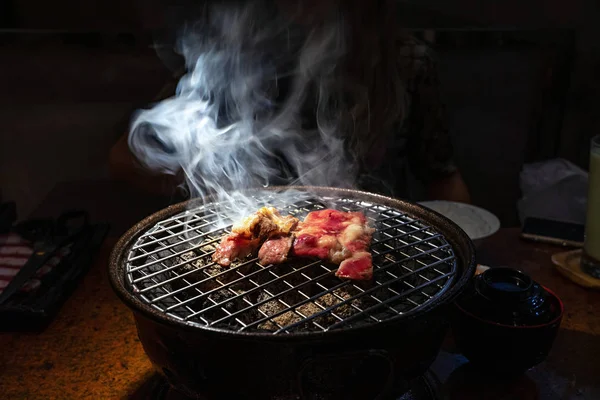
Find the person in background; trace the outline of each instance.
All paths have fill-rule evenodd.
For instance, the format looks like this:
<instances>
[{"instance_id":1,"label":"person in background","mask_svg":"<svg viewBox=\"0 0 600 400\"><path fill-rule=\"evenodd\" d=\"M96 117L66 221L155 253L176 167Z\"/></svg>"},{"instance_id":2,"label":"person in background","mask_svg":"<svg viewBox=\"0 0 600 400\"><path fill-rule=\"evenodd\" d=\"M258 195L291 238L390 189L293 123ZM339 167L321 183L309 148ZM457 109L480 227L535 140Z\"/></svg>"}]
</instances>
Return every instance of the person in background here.
<instances>
[{"instance_id":1,"label":"person in background","mask_svg":"<svg viewBox=\"0 0 600 400\"><path fill-rule=\"evenodd\" d=\"M275 0L280 11L302 24L317 24L335 12L341 14L350 27L347 39L349 48L342 64L336 74L343 83L366 94L348 105L348 127L344 134L360 165L358 185L360 189L400 198L417 200L410 190L409 176L413 176L424 189L425 197L430 200L447 200L467 203L471 201L469 191L455 163L451 138L445 119L445 108L442 102L435 58L427 46L397 27L398 3L392 0L365 1L361 0ZM181 181L178 176L159 176L146 171L140 166L128 148L127 135L123 135L110 151L109 165L113 177L130 182L146 190L161 194L171 194ZM176 81L167 86L160 97L172 96L176 86Z\"/></svg>"}]
</instances>

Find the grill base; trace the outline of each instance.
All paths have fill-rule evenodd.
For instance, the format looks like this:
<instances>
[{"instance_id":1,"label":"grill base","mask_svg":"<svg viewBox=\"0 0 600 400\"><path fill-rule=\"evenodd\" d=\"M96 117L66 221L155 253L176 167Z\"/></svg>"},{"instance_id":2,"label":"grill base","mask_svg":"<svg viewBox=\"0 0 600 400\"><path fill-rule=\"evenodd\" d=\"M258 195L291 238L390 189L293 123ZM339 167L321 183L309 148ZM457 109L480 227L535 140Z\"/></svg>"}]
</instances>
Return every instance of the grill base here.
<instances>
[{"instance_id":1,"label":"grill base","mask_svg":"<svg viewBox=\"0 0 600 400\"><path fill-rule=\"evenodd\" d=\"M186 396L170 387L166 380L158 374L151 377L135 392L130 396L130 400L221 400L217 399L199 398L197 397L193 398ZM390 399L399 400L441 400L439 384L437 378L429 370L425 375L413 381L408 392L400 395L390 395ZM271 400L298 400L298 396L290 396L288 397L281 397Z\"/></svg>"},{"instance_id":2,"label":"grill base","mask_svg":"<svg viewBox=\"0 0 600 400\"><path fill-rule=\"evenodd\" d=\"M118 295L133 311L141 344L154 366L172 387L197 399L211 400L221 398L254 399L285 399L289 392L304 400L331 399L436 399L432 390L419 391L417 378L426 373L438 354L447 332L452 303L475 272L474 248L465 233L449 220L416 205L367 193L331 188L296 189L312 194L305 206L294 204L291 211L308 212L309 206L363 211L377 229L371 248L374 259L374 279L365 286L351 282L332 283L329 279L335 271L324 263L291 266L283 272L252 260L235 268L235 276L229 277L230 271L216 272L207 264L184 270L190 263L210 257L216 243L227 230L225 225L215 226L216 214L188 203L176 205L150 216L126 233L115 247L110 260L110 280ZM353 291L339 303L331 305L321 298L343 288ZM296 313L303 320L281 325L278 317L287 313ZM261 307L273 301L287 307L272 314ZM261 331L258 326L265 322L273 323L279 331ZM179 393L157 388L152 391L167 398ZM312 304L323 311L303 314L305 304ZM259 299L262 290L270 297ZM236 303L241 301L248 306L242 309ZM314 196L327 201L312 201ZM289 292L298 298L288 299ZM340 207L329 207L331 201Z\"/></svg>"},{"instance_id":3,"label":"grill base","mask_svg":"<svg viewBox=\"0 0 600 400\"><path fill-rule=\"evenodd\" d=\"M222 338L219 333L210 334L201 330L186 331L156 323L139 315L135 315L139 338L144 349L156 369L178 390L194 398L209 400L216 397L244 399L271 399L292 393L305 394L304 399L330 399L360 400L374 398L380 393L404 393L409 389L409 383L426 372L435 359L447 331L443 317L448 311L447 307L440 307L424 317L391 325L372 327L367 334L329 334L313 340L290 342L291 337L275 342L271 340L257 340L251 336L244 338ZM317 393L323 397L305 397Z\"/></svg>"}]
</instances>

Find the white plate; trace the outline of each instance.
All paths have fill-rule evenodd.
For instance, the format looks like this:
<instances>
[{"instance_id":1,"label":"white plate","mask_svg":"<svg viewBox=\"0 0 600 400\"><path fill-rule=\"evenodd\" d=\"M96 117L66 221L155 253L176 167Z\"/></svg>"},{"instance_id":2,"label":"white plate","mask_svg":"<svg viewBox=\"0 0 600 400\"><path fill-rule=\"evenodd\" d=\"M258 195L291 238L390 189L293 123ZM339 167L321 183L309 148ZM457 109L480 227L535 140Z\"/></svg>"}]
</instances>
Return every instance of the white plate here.
<instances>
[{"instance_id":1,"label":"white plate","mask_svg":"<svg viewBox=\"0 0 600 400\"><path fill-rule=\"evenodd\" d=\"M443 215L454 222L467 233L471 240L477 240L490 236L499 230L500 226L500 221L495 215L486 210L475 206L457 202L443 201L428 201L419 203Z\"/></svg>"}]
</instances>

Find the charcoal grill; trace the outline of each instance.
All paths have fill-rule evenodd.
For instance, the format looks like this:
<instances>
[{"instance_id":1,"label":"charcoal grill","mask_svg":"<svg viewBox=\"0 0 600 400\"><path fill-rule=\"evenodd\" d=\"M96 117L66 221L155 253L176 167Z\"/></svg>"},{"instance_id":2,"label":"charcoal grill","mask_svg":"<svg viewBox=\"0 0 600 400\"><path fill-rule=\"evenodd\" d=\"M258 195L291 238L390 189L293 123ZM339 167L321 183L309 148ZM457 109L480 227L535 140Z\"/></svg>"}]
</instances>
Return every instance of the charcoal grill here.
<instances>
[{"instance_id":1,"label":"charcoal grill","mask_svg":"<svg viewBox=\"0 0 600 400\"><path fill-rule=\"evenodd\" d=\"M272 205L282 213L302 218L311 211L327 208L349 211L362 211L375 231L371 247L374 269L373 280L366 282L342 280L334 276L337 266L317 259L296 259L282 265L261 265L256 258L246 259L224 268L214 264L211 257L218 242L230 230L235 202L182 203L166 209L142 221L122 237L111 256L110 276L113 286L123 301L133 309L141 342L154 364L176 389L191 396L218 394L219 398L269 398L294 393L303 398L384 398L401 393L408 386L407 382L423 373L436 356L447 328L446 309L473 275L475 267L473 245L463 231L441 215L417 205L373 194L343 189L295 187L245 192L259 206ZM358 370L370 377L362 389L352 387L347 375L361 376ZM230 384L232 377L245 382L239 387ZM294 190L294 196L281 196L281 190ZM234 369L225 359L238 360Z\"/></svg>"}]
</instances>

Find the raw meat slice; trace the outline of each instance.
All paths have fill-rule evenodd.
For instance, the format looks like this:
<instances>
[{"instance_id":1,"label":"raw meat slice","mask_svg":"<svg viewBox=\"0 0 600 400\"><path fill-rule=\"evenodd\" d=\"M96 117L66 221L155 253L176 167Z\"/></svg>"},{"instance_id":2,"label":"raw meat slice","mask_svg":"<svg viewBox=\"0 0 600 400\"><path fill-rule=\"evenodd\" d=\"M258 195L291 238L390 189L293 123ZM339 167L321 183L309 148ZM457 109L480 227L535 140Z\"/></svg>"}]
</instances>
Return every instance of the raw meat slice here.
<instances>
[{"instance_id":1,"label":"raw meat slice","mask_svg":"<svg viewBox=\"0 0 600 400\"><path fill-rule=\"evenodd\" d=\"M335 275L342 278L364 280L372 278L372 267L371 256L368 250L374 229L369 227L365 215L359 212L343 212L336 210L326 209L309 213L303 222L299 224L293 247L294 255L302 257L315 257L326 260L341 265Z\"/></svg>"},{"instance_id":2,"label":"raw meat slice","mask_svg":"<svg viewBox=\"0 0 600 400\"><path fill-rule=\"evenodd\" d=\"M371 280L373 275L372 260L370 252L361 251L353 254L351 257L342 261L336 273L336 276L343 278L354 280Z\"/></svg>"}]
</instances>

